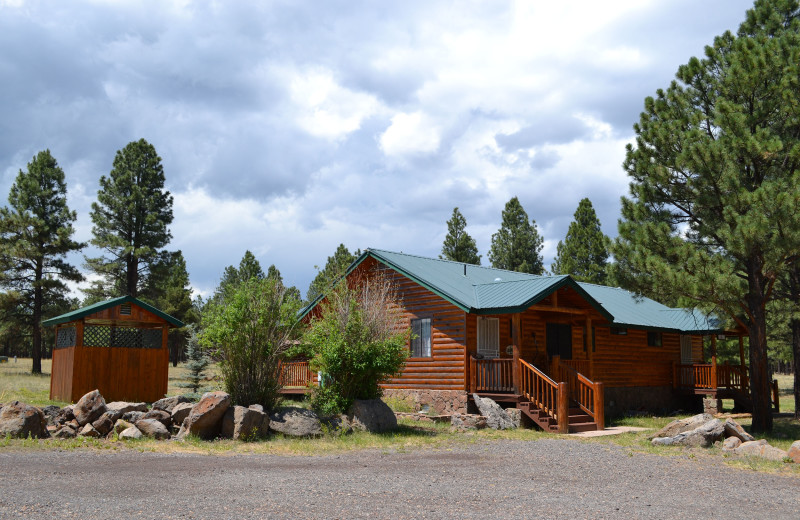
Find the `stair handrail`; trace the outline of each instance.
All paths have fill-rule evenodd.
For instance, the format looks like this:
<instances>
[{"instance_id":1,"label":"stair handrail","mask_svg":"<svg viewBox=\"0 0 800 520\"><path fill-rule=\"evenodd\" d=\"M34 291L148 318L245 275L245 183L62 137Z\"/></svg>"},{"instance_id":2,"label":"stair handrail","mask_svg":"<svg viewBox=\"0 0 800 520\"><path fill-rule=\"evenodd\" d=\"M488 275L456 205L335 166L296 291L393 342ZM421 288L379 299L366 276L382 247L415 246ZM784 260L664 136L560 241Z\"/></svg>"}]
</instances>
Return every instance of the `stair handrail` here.
<instances>
[{"instance_id":1,"label":"stair handrail","mask_svg":"<svg viewBox=\"0 0 800 520\"><path fill-rule=\"evenodd\" d=\"M599 430L604 430L604 405L603 384L600 382L594 382L571 366L566 364L560 364L557 376L561 380L567 382L570 393L570 398L577 403L580 409L592 417Z\"/></svg>"},{"instance_id":2,"label":"stair handrail","mask_svg":"<svg viewBox=\"0 0 800 520\"><path fill-rule=\"evenodd\" d=\"M543 372L520 358L520 391L522 395L542 412L556 420L559 433L568 433L568 392L567 383L557 383Z\"/></svg>"}]
</instances>

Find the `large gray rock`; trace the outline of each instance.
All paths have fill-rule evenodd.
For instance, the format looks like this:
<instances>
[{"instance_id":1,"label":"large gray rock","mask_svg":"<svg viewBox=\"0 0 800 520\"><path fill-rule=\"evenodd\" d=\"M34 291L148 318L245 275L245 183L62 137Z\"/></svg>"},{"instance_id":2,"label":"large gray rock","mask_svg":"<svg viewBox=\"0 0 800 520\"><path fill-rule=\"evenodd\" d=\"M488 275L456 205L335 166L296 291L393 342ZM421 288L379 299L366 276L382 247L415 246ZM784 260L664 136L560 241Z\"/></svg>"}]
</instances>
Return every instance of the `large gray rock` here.
<instances>
[{"instance_id":1,"label":"large gray rock","mask_svg":"<svg viewBox=\"0 0 800 520\"><path fill-rule=\"evenodd\" d=\"M743 429L742 426L737 423L731 418L727 418L724 424L724 434L726 438L735 437L744 442L754 441L756 439Z\"/></svg>"},{"instance_id":2,"label":"large gray rock","mask_svg":"<svg viewBox=\"0 0 800 520\"><path fill-rule=\"evenodd\" d=\"M136 422L135 426L144 436L158 440L170 439L170 435L168 430L162 422L154 418L145 418Z\"/></svg>"},{"instance_id":3,"label":"large gray rock","mask_svg":"<svg viewBox=\"0 0 800 520\"><path fill-rule=\"evenodd\" d=\"M41 409L44 415L47 422L48 426L53 426L57 424L57 419L61 410L58 406L52 405L48 405Z\"/></svg>"},{"instance_id":4,"label":"large gray rock","mask_svg":"<svg viewBox=\"0 0 800 520\"><path fill-rule=\"evenodd\" d=\"M171 414L175 407L179 404L193 402L188 397L182 396L174 396L172 397L167 397L159 400L153 403L152 408L155 410L161 410Z\"/></svg>"},{"instance_id":5,"label":"large gray rock","mask_svg":"<svg viewBox=\"0 0 800 520\"><path fill-rule=\"evenodd\" d=\"M231 400L229 394L219 391L205 393L197 404L195 404L186 418L182 425L178 435L179 440L183 438L187 435L194 435L206 440L211 440L217 437L221 431L222 421L225 413L230 406Z\"/></svg>"},{"instance_id":6,"label":"large gray rock","mask_svg":"<svg viewBox=\"0 0 800 520\"><path fill-rule=\"evenodd\" d=\"M476 394L473 394L473 399L481 414L486 417L487 427L495 429L513 429L515 426L510 416L494 400L487 398L482 398Z\"/></svg>"},{"instance_id":7,"label":"large gray rock","mask_svg":"<svg viewBox=\"0 0 800 520\"><path fill-rule=\"evenodd\" d=\"M110 416L112 423L121 418L128 412L139 412L146 413L148 410L147 404L143 402L137 403L117 401L106 404L106 413Z\"/></svg>"},{"instance_id":8,"label":"large gray rock","mask_svg":"<svg viewBox=\"0 0 800 520\"><path fill-rule=\"evenodd\" d=\"M369 400L356 400L351 406L346 415L352 429L377 433L392 431L397 428L397 419L394 413L388 405L379 399L373 399Z\"/></svg>"},{"instance_id":9,"label":"large gray rock","mask_svg":"<svg viewBox=\"0 0 800 520\"><path fill-rule=\"evenodd\" d=\"M92 426L92 425L87 423L81 430L78 435L83 437L98 438L102 435Z\"/></svg>"},{"instance_id":10,"label":"large gray rock","mask_svg":"<svg viewBox=\"0 0 800 520\"><path fill-rule=\"evenodd\" d=\"M153 419L157 420L163 424L168 431L172 427L172 422L171 415L165 411L161 410L153 409L143 415L140 420L143 419Z\"/></svg>"},{"instance_id":11,"label":"large gray rock","mask_svg":"<svg viewBox=\"0 0 800 520\"><path fill-rule=\"evenodd\" d=\"M106 411L106 404L104 399L98 390L94 390L82 396L75 405L73 411L76 419L81 427L96 420Z\"/></svg>"},{"instance_id":12,"label":"large gray rock","mask_svg":"<svg viewBox=\"0 0 800 520\"><path fill-rule=\"evenodd\" d=\"M77 434L75 429L68 425L64 425L57 430L53 435L54 438L61 439L67 439L76 437Z\"/></svg>"},{"instance_id":13,"label":"large gray rock","mask_svg":"<svg viewBox=\"0 0 800 520\"><path fill-rule=\"evenodd\" d=\"M122 419L118 419L115 423L112 431L115 433L120 434L125 430L134 426L134 425Z\"/></svg>"},{"instance_id":14,"label":"large gray rock","mask_svg":"<svg viewBox=\"0 0 800 520\"><path fill-rule=\"evenodd\" d=\"M90 425L102 436L104 436L110 432L113 427L114 423L108 413L105 413L102 415Z\"/></svg>"},{"instance_id":15,"label":"large gray rock","mask_svg":"<svg viewBox=\"0 0 800 520\"><path fill-rule=\"evenodd\" d=\"M15 401L10 403L6 403L0 411L0 437L8 436L20 438L25 438L29 437L38 438L48 438L50 435L47 429L47 421L42 411L38 408L18 401Z\"/></svg>"},{"instance_id":16,"label":"large gray rock","mask_svg":"<svg viewBox=\"0 0 800 520\"><path fill-rule=\"evenodd\" d=\"M679 434L692 430L712 420L713 418L710 414L705 413L682 419L674 420L655 433L650 436L651 439L656 438L672 437Z\"/></svg>"},{"instance_id":17,"label":"large gray rock","mask_svg":"<svg viewBox=\"0 0 800 520\"><path fill-rule=\"evenodd\" d=\"M143 418L146 412L136 411L130 411L125 413L121 417L121 419L128 422L134 423L140 419Z\"/></svg>"},{"instance_id":18,"label":"large gray rock","mask_svg":"<svg viewBox=\"0 0 800 520\"><path fill-rule=\"evenodd\" d=\"M793 462L800 464L800 440L793 442L788 451L787 456L793 460Z\"/></svg>"},{"instance_id":19,"label":"large gray rock","mask_svg":"<svg viewBox=\"0 0 800 520\"><path fill-rule=\"evenodd\" d=\"M131 440L142 439L144 436L141 431L134 426L132 426L122 431L119 435L119 440Z\"/></svg>"},{"instance_id":20,"label":"large gray rock","mask_svg":"<svg viewBox=\"0 0 800 520\"><path fill-rule=\"evenodd\" d=\"M269 429L289 436L304 437L319 436L323 434L323 430L321 420L313 411L295 407L284 407L274 412L269 415Z\"/></svg>"},{"instance_id":21,"label":"large gray rock","mask_svg":"<svg viewBox=\"0 0 800 520\"><path fill-rule=\"evenodd\" d=\"M723 443L722 450L724 452L731 452L735 449L741 445L742 441L738 437L732 436L725 439Z\"/></svg>"},{"instance_id":22,"label":"large gray rock","mask_svg":"<svg viewBox=\"0 0 800 520\"><path fill-rule=\"evenodd\" d=\"M745 442L733 450L733 453L743 456L747 456L760 457L769 460L781 462L788 456L787 452L775 447L769 445L765 439Z\"/></svg>"},{"instance_id":23,"label":"large gray rock","mask_svg":"<svg viewBox=\"0 0 800 520\"><path fill-rule=\"evenodd\" d=\"M463 414L455 413L451 415L451 426L455 428L463 430L468 429L483 429L487 427L487 422L485 417L481 415L469 414Z\"/></svg>"},{"instance_id":24,"label":"large gray rock","mask_svg":"<svg viewBox=\"0 0 800 520\"><path fill-rule=\"evenodd\" d=\"M267 432L263 428L265 414L260 411L240 406L229 407L224 416L221 433L221 437L237 440L249 441L264 436Z\"/></svg>"},{"instance_id":25,"label":"large gray rock","mask_svg":"<svg viewBox=\"0 0 800 520\"><path fill-rule=\"evenodd\" d=\"M685 446L708 447L723 437L724 427L719 419L714 419L692 430L683 432L670 437L656 437L650 442L654 445L680 445Z\"/></svg>"},{"instance_id":26,"label":"large gray rock","mask_svg":"<svg viewBox=\"0 0 800 520\"><path fill-rule=\"evenodd\" d=\"M180 403L173 408L171 415L171 421L174 426L178 426L182 424L185 419L189 414L194 405L193 403Z\"/></svg>"}]
</instances>

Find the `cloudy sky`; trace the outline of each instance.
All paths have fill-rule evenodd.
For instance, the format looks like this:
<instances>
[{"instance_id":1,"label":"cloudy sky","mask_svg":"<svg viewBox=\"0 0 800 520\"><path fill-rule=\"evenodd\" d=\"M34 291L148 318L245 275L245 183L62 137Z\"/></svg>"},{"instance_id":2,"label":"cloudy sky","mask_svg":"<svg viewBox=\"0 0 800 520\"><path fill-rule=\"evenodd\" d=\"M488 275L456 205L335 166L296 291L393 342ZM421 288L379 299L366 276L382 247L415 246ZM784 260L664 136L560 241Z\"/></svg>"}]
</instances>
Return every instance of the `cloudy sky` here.
<instances>
[{"instance_id":1,"label":"cloudy sky","mask_svg":"<svg viewBox=\"0 0 800 520\"><path fill-rule=\"evenodd\" d=\"M175 197L172 248L184 251L194 288L203 295L213 290L225 266L238 263L246 249L252 250L265 268L273 263L304 293L316 271L341 242L353 249L372 247L430 256L438 256L452 209L459 206L487 266L491 235L498 230L503 205L516 194L545 239L544 262L549 264L581 198L590 197L608 235L615 236L620 197L628 190L621 164L645 97L670 83L678 67L727 29L736 30L752 0L483 1L190 1L46 1L0 0L0 192L3 202L16 175L39 150L49 148L67 174L70 207L78 212L77 239L91 238L90 205L96 198L99 176L109 173L115 152L131 141L146 138L162 157L168 188Z\"/></svg>"}]
</instances>

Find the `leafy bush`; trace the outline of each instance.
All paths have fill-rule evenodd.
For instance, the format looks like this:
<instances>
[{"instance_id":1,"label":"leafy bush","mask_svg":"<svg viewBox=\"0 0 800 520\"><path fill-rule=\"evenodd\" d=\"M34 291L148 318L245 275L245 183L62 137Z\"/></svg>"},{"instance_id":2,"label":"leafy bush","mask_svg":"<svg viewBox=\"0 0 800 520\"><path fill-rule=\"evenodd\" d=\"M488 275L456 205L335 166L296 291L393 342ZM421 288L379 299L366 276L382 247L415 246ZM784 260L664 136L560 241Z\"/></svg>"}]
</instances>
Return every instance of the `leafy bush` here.
<instances>
[{"instance_id":1,"label":"leafy bush","mask_svg":"<svg viewBox=\"0 0 800 520\"><path fill-rule=\"evenodd\" d=\"M200 342L215 351L215 357L220 359L220 369L225 391L229 393L234 403L241 405L262 404L266 410L274 409L279 402L279 362L295 337L297 328L296 314L300 306L300 301L288 294L286 289L279 280L270 277L261 279L253 278L240 284L224 300L210 301L204 317L204 330Z\"/></svg>"},{"instance_id":2,"label":"leafy bush","mask_svg":"<svg viewBox=\"0 0 800 520\"><path fill-rule=\"evenodd\" d=\"M328 414L344 412L355 399L370 399L380 397L381 391L379 384L402 370L408 353L409 328L400 311L394 287L388 279L377 272L362 278L341 283L332 290L321 304L319 316L314 318L304 336L304 343L309 346L313 354L312 367L323 373L322 385L312 393L312 407L320 413Z\"/></svg>"}]
</instances>

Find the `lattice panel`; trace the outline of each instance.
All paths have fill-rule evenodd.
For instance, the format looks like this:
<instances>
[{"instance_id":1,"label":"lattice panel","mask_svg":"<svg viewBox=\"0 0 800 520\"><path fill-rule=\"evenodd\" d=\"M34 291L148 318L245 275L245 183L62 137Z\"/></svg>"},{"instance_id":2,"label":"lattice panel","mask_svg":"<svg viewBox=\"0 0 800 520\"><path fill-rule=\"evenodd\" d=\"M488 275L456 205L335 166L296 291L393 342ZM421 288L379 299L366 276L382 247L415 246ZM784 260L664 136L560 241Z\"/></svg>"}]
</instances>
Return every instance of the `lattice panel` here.
<instances>
[{"instance_id":1,"label":"lattice panel","mask_svg":"<svg viewBox=\"0 0 800 520\"><path fill-rule=\"evenodd\" d=\"M94 347L146 348L152 348L156 349L161 348L162 332L160 329L141 329L130 327L88 326L84 330L84 345Z\"/></svg>"},{"instance_id":2,"label":"lattice panel","mask_svg":"<svg viewBox=\"0 0 800 520\"><path fill-rule=\"evenodd\" d=\"M56 343L56 348L66 348L75 346L76 342L76 327L65 327L59 329L57 334Z\"/></svg>"}]
</instances>

